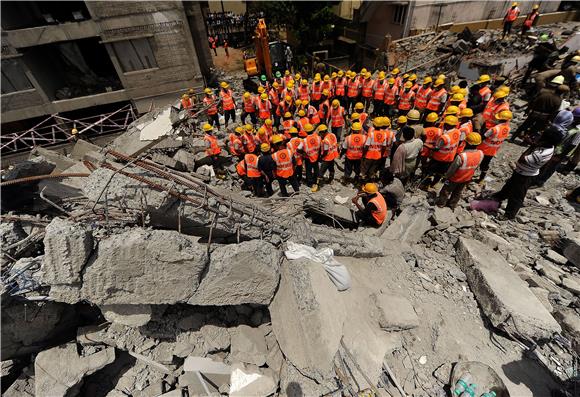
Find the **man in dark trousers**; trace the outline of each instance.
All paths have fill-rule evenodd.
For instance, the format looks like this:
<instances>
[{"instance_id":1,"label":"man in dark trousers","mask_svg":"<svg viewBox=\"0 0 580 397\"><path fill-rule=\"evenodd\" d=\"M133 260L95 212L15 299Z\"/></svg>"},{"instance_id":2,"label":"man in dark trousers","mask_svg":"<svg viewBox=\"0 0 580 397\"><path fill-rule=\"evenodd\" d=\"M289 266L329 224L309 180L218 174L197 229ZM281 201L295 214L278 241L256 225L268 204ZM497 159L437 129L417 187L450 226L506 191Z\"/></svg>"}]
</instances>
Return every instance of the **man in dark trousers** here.
<instances>
[{"instance_id":1,"label":"man in dark trousers","mask_svg":"<svg viewBox=\"0 0 580 397\"><path fill-rule=\"evenodd\" d=\"M276 169L276 164L272 157L270 145L266 143L260 144L260 150L261 154L258 160L258 170L261 172L262 176L260 180L260 185L258 189L259 194L261 195L263 191L263 187L265 186L267 195L265 197L269 197L273 195L272 183L275 178L274 173Z\"/></svg>"}]
</instances>

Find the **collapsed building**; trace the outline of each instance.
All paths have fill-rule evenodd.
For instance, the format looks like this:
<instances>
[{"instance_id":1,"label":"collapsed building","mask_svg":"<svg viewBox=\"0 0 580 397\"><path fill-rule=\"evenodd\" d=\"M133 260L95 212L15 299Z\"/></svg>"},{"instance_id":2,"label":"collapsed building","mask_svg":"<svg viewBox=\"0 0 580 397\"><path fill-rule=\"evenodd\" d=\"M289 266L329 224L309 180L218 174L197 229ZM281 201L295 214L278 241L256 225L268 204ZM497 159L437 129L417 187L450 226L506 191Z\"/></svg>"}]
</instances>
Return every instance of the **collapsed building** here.
<instances>
[{"instance_id":1,"label":"collapsed building","mask_svg":"<svg viewBox=\"0 0 580 397\"><path fill-rule=\"evenodd\" d=\"M242 189L228 155L222 155L228 177L219 180L210 166L199 166L205 156L203 138L197 135L200 120L170 106L151 112L132 123L126 132L104 147L79 139L68 156L37 146L27 159L2 172L2 385L5 396L35 395L148 396L219 395L250 396L357 395L444 396L466 367L474 373L489 371L495 373L481 387L495 390L498 396L549 395L551 390L574 390L580 342L579 300L580 292L580 221L576 207L564 199L566 188L580 185L578 175L555 176L543 188L534 191L515 222L500 222L483 212L470 210L469 202L479 191L470 188L466 202L454 211L430 206L427 192L409 191L398 215L381 229L347 227L352 210L346 203L355 190L336 184L291 197L252 198ZM498 184L508 176L508 165L522 149L506 142L490 175ZM314 211L332 215L331 225L315 223L308 214ZM444 48L459 38L446 34L415 40L436 40ZM444 70L444 64L417 65L413 70ZM516 124L523 118L523 105L517 107Z\"/></svg>"}]
</instances>

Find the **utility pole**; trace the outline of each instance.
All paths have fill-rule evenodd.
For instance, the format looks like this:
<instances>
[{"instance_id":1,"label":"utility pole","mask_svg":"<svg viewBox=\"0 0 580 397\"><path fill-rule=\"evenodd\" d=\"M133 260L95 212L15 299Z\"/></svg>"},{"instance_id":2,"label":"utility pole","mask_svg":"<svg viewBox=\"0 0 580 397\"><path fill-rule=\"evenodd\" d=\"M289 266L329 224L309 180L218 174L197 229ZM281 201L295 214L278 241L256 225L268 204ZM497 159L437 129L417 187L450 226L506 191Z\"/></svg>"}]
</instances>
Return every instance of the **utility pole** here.
<instances>
[{"instance_id":1,"label":"utility pole","mask_svg":"<svg viewBox=\"0 0 580 397\"><path fill-rule=\"evenodd\" d=\"M439 11L436 26L435 33L438 33L438 31L441 15L442 11L443 3L440 3L439 6Z\"/></svg>"}]
</instances>

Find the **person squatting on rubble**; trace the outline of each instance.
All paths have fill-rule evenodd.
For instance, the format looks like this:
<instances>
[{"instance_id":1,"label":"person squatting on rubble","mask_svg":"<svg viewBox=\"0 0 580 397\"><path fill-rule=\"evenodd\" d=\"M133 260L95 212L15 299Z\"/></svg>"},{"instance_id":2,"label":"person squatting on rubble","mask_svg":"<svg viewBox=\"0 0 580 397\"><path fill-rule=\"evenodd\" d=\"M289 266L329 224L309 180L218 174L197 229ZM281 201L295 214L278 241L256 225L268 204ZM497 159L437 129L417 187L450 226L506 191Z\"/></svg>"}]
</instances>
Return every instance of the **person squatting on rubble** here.
<instances>
[{"instance_id":1,"label":"person squatting on rubble","mask_svg":"<svg viewBox=\"0 0 580 397\"><path fill-rule=\"evenodd\" d=\"M382 225L386 218L387 214L387 205L385 200L381 193L378 190L377 184L373 183L366 183L358 194L351 199L352 203L356 206L358 210L355 214L356 219L362 224L372 226L378 226Z\"/></svg>"}]
</instances>

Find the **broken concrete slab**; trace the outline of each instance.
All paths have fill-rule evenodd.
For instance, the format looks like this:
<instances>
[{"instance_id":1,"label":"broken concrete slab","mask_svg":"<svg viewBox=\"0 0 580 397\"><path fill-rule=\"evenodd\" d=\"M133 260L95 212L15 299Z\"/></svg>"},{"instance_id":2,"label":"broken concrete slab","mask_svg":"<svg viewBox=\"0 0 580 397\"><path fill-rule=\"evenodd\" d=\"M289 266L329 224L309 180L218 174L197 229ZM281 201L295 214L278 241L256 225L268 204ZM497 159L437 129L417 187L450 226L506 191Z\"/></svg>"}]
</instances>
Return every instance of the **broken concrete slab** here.
<instances>
[{"instance_id":1,"label":"broken concrete slab","mask_svg":"<svg viewBox=\"0 0 580 397\"><path fill-rule=\"evenodd\" d=\"M161 153L156 152L152 154L151 160L159 164L173 169L180 170L184 170L180 162L173 158L165 155Z\"/></svg>"},{"instance_id":2,"label":"broken concrete slab","mask_svg":"<svg viewBox=\"0 0 580 397\"><path fill-rule=\"evenodd\" d=\"M552 305L549 300L550 291L540 287L530 287L530 289L539 300L546 309L551 313L553 313L554 309Z\"/></svg>"},{"instance_id":3,"label":"broken concrete slab","mask_svg":"<svg viewBox=\"0 0 580 397\"><path fill-rule=\"evenodd\" d=\"M278 383L275 379L275 374L271 369L267 368L263 369L251 366L246 366L240 363L236 363L232 365L232 371L230 379L230 386L229 395L233 397L257 397L268 396L272 394L276 391Z\"/></svg>"},{"instance_id":4,"label":"broken concrete slab","mask_svg":"<svg viewBox=\"0 0 580 397\"><path fill-rule=\"evenodd\" d=\"M35 397L35 382L34 373L30 366L23 370L22 374L2 393L2 397Z\"/></svg>"},{"instance_id":5,"label":"broken concrete slab","mask_svg":"<svg viewBox=\"0 0 580 397\"><path fill-rule=\"evenodd\" d=\"M46 228L44 240L45 254L42 269L43 274L42 279L44 283L52 285L65 284L79 284L81 281L81 274L87 261L91 254L93 249L93 238L91 230L84 224L71 221L59 218L54 218Z\"/></svg>"},{"instance_id":6,"label":"broken concrete slab","mask_svg":"<svg viewBox=\"0 0 580 397\"><path fill-rule=\"evenodd\" d=\"M548 249L545 255L548 259L557 264L562 265L566 265L567 261L567 259L565 256L561 255L553 250L549 249Z\"/></svg>"},{"instance_id":7,"label":"broken concrete slab","mask_svg":"<svg viewBox=\"0 0 580 397\"><path fill-rule=\"evenodd\" d=\"M579 278L572 275L566 275L561 278L561 286L567 290L578 296L580 296L580 280Z\"/></svg>"},{"instance_id":8,"label":"broken concrete slab","mask_svg":"<svg viewBox=\"0 0 580 397\"><path fill-rule=\"evenodd\" d=\"M429 221L429 210L425 208L411 206L405 208L401 213L389 226L383 235L388 240L396 240L401 242L405 242L410 244L418 242L422 237L425 232L431 228L431 225Z\"/></svg>"},{"instance_id":9,"label":"broken concrete slab","mask_svg":"<svg viewBox=\"0 0 580 397\"><path fill-rule=\"evenodd\" d=\"M95 157L95 154L100 154L103 149L102 147L91 143L81 139L79 139L75 144L70 154L70 158L74 160L80 161L87 160L86 156Z\"/></svg>"},{"instance_id":10,"label":"broken concrete slab","mask_svg":"<svg viewBox=\"0 0 580 397\"><path fill-rule=\"evenodd\" d=\"M231 360L261 366L265 364L268 352L267 351L267 346L263 331L259 328L252 328L246 325L241 325L231 332Z\"/></svg>"},{"instance_id":11,"label":"broken concrete slab","mask_svg":"<svg viewBox=\"0 0 580 397\"><path fill-rule=\"evenodd\" d=\"M467 276L469 285L483 311L495 327L504 327L511 333L524 336L533 340L546 340L551 338L553 334L562 331L559 325L530 290L525 282L521 280L501 255L478 241L461 237L457 244L457 257L462 269Z\"/></svg>"},{"instance_id":12,"label":"broken concrete slab","mask_svg":"<svg viewBox=\"0 0 580 397\"><path fill-rule=\"evenodd\" d=\"M541 258L535 262L535 268L538 272L540 274L544 276L554 283L558 285L561 283L561 279L566 273L559 268L559 267L555 265L551 262Z\"/></svg>"},{"instance_id":13,"label":"broken concrete slab","mask_svg":"<svg viewBox=\"0 0 580 397\"><path fill-rule=\"evenodd\" d=\"M152 314L152 309L150 305L141 305L119 304L114 305L104 305L100 306L101 312L107 321L121 324L132 327L137 327L145 325L151 320Z\"/></svg>"},{"instance_id":14,"label":"broken concrete slab","mask_svg":"<svg viewBox=\"0 0 580 397\"><path fill-rule=\"evenodd\" d=\"M457 218L452 209L448 207L438 207L434 207L433 218L438 227L442 228L447 227L453 224L453 225L457 223Z\"/></svg>"},{"instance_id":15,"label":"broken concrete slab","mask_svg":"<svg viewBox=\"0 0 580 397\"><path fill-rule=\"evenodd\" d=\"M272 244L262 240L253 240L236 244L227 245L216 248L211 254L211 258L208 269L195 293L188 303L194 305L215 305L213 306L248 304L269 304L278 285L280 274L279 269L280 253Z\"/></svg>"},{"instance_id":16,"label":"broken concrete slab","mask_svg":"<svg viewBox=\"0 0 580 397\"><path fill-rule=\"evenodd\" d=\"M576 233L569 236L565 239L562 242L563 247L562 251L564 255L572 264L578 268L580 268L580 233Z\"/></svg>"},{"instance_id":17,"label":"broken concrete slab","mask_svg":"<svg viewBox=\"0 0 580 397\"><path fill-rule=\"evenodd\" d=\"M208 357L203 357L189 356L184 360L183 370L186 372L198 372L210 374L217 374L230 375L232 370L230 366L225 364L222 362L215 361Z\"/></svg>"},{"instance_id":18,"label":"broken concrete slab","mask_svg":"<svg viewBox=\"0 0 580 397\"><path fill-rule=\"evenodd\" d=\"M570 308L560 307L554 312L554 316L571 339L572 345L576 352L580 354L580 317L577 312Z\"/></svg>"},{"instance_id":19,"label":"broken concrete slab","mask_svg":"<svg viewBox=\"0 0 580 397\"><path fill-rule=\"evenodd\" d=\"M231 343L231 336L228 328L218 326L210 324L206 324L199 328L204 341L204 347L206 351L210 353L218 351L222 351L226 350L230 347Z\"/></svg>"},{"instance_id":20,"label":"broken concrete slab","mask_svg":"<svg viewBox=\"0 0 580 397\"><path fill-rule=\"evenodd\" d=\"M371 301L375 304L370 309L373 317L377 319L380 327L386 331L398 331L416 328L419 324L419 320L411 303L405 298L399 295L387 294L372 294Z\"/></svg>"},{"instance_id":21,"label":"broken concrete slab","mask_svg":"<svg viewBox=\"0 0 580 397\"><path fill-rule=\"evenodd\" d=\"M35 167L38 170L33 175L42 175L49 174L54 171L61 172L77 163L77 161L54 151L40 147L35 147L30 154L29 161L36 161L37 163ZM28 162L19 163L19 167L26 166ZM39 166L45 162L52 165L52 166L45 165ZM38 162L38 158L44 159L42 162ZM29 176L33 176L31 175L23 175L18 177Z\"/></svg>"},{"instance_id":22,"label":"broken concrete slab","mask_svg":"<svg viewBox=\"0 0 580 397\"><path fill-rule=\"evenodd\" d=\"M177 161L180 164L182 168L189 171L193 171L195 168L195 157L192 153L187 150L183 149L179 149L173 157L173 159Z\"/></svg>"},{"instance_id":23,"label":"broken concrete slab","mask_svg":"<svg viewBox=\"0 0 580 397\"><path fill-rule=\"evenodd\" d=\"M332 374L334 356L338 350L342 336L344 322L346 315L344 307L340 304L340 294L329 279L323 267L314 262L302 259L290 261L284 261L281 268L282 274L279 288L269 308L272 321L273 330L282 351L287 358L301 373L313 379L323 380Z\"/></svg>"},{"instance_id":24,"label":"broken concrete slab","mask_svg":"<svg viewBox=\"0 0 580 397\"><path fill-rule=\"evenodd\" d=\"M480 228L476 231L476 235L481 242L489 246L494 250L505 249L510 247L510 243L506 240L498 235L491 232L482 228Z\"/></svg>"},{"instance_id":25,"label":"broken concrete slab","mask_svg":"<svg viewBox=\"0 0 580 397\"><path fill-rule=\"evenodd\" d=\"M95 353L84 357L79 355L75 343L68 343L40 352L35 359L35 395L40 396L65 396L74 391L81 383L84 377L95 372L114 361L115 357L115 349L111 347L107 348Z\"/></svg>"}]
</instances>

